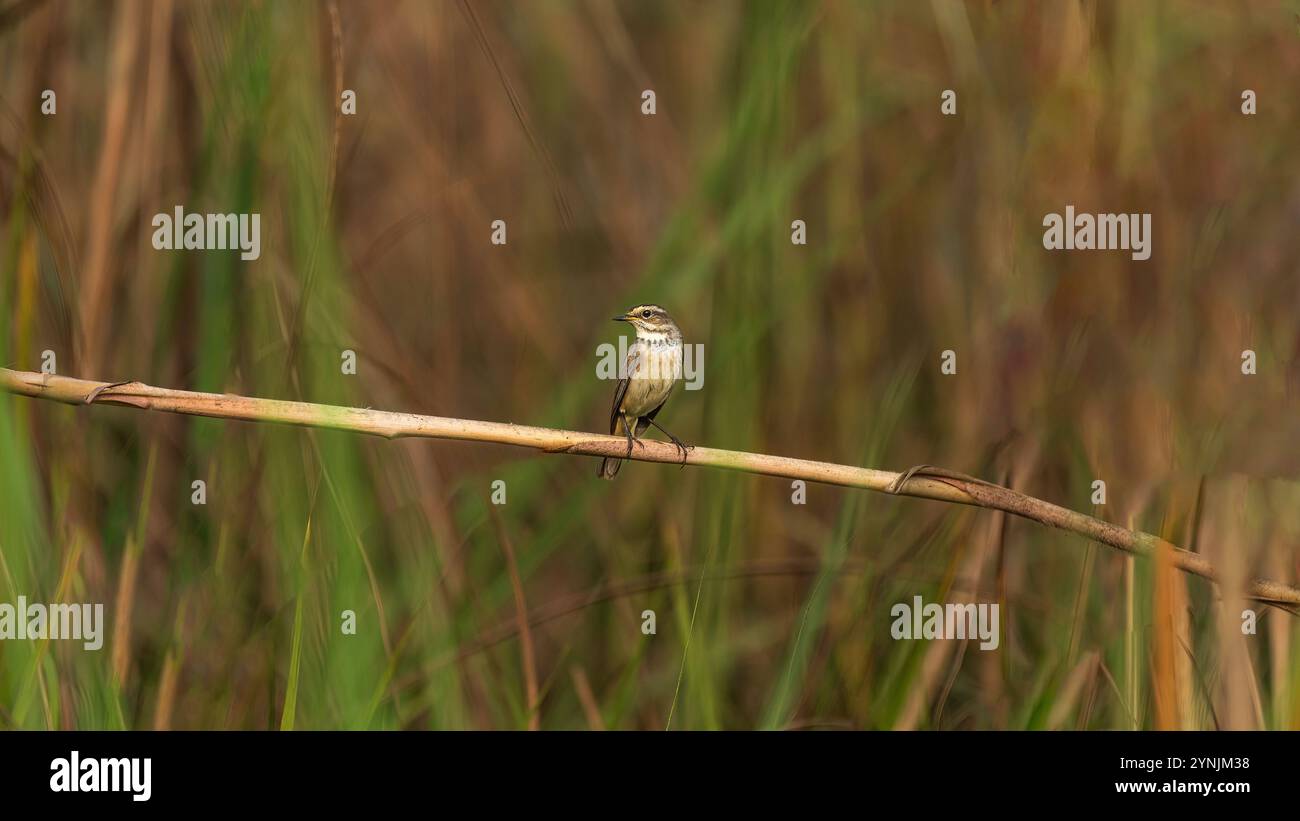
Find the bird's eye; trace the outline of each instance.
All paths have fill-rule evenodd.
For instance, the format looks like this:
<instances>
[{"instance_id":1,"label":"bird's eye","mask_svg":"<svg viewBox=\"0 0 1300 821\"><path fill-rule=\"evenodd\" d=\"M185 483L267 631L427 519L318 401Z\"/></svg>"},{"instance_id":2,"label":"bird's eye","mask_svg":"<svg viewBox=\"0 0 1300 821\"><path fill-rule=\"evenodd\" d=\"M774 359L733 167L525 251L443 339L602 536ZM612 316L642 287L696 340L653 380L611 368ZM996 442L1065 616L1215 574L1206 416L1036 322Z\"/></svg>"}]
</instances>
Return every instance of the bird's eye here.
<instances>
[{"instance_id":1,"label":"bird's eye","mask_svg":"<svg viewBox=\"0 0 1300 821\"><path fill-rule=\"evenodd\" d=\"M651 317L653 313L649 310L645 310L641 313L642 317L647 319Z\"/></svg>"}]
</instances>

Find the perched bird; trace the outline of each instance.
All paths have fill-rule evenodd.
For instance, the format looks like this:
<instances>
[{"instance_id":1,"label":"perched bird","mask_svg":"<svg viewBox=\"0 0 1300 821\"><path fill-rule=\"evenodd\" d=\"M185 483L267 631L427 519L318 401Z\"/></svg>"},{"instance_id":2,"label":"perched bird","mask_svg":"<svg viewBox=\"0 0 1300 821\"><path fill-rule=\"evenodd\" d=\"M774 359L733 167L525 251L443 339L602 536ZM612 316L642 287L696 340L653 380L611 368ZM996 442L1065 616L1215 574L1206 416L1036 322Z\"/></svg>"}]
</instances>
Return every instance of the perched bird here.
<instances>
[{"instance_id":1,"label":"perched bird","mask_svg":"<svg viewBox=\"0 0 1300 821\"><path fill-rule=\"evenodd\" d=\"M627 456L631 456L634 442L651 424L670 438L682 453L684 462L688 447L654 420L683 372L683 345L681 332L666 310L656 304L637 305L613 320L632 324L636 332L636 339L629 347L624 369L615 391L610 417L610 433L627 437ZM602 461L598 474L601 478L613 479L621 468L622 458L607 457Z\"/></svg>"}]
</instances>

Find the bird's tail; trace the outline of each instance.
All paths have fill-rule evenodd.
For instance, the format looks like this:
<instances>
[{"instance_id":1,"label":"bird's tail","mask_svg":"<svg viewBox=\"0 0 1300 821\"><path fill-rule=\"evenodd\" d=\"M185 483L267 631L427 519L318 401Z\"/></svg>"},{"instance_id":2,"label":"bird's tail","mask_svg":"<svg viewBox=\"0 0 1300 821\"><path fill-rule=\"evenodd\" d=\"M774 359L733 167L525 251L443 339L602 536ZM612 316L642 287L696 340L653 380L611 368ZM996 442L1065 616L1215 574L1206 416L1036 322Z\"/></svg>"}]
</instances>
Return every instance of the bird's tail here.
<instances>
[{"instance_id":1,"label":"bird's tail","mask_svg":"<svg viewBox=\"0 0 1300 821\"><path fill-rule=\"evenodd\" d=\"M618 458L607 457L602 460L597 476L601 478L612 481L619 472L623 460Z\"/></svg>"},{"instance_id":2,"label":"bird's tail","mask_svg":"<svg viewBox=\"0 0 1300 821\"><path fill-rule=\"evenodd\" d=\"M615 478L619 471L623 460L618 458L606 457L602 461L598 471L597 476L602 479L611 480ZM613 435L623 435L625 428L622 418L617 418L610 433Z\"/></svg>"}]
</instances>

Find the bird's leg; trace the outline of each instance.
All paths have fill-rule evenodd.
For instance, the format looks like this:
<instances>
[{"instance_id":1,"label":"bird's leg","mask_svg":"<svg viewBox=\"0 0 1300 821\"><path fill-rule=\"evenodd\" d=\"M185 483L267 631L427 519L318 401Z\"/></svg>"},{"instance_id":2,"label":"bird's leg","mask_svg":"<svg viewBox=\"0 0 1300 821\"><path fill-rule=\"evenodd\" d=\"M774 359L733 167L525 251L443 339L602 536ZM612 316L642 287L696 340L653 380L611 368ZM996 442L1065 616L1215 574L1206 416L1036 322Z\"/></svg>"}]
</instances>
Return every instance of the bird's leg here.
<instances>
[{"instance_id":1,"label":"bird's leg","mask_svg":"<svg viewBox=\"0 0 1300 821\"><path fill-rule=\"evenodd\" d=\"M630 425L628 421L628 417L626 413L621 413L621 417L623 421L626 439L627 439L627 454L626 458L631 458L633 449L634 435L634 426Z\"/></svg>"},{"instance_id":2,"label":"bird's leg","mask_svg":"<svg viewBox=\"0 0 1300 821\"><path fill-rule=\"evenodd\" d=\"M653 419L649 419L650 424L668 437L682 455L682 465L685 465L688 452L692 447L686 445L677 437L665 429Z\"/></svg>"}]
</instances>

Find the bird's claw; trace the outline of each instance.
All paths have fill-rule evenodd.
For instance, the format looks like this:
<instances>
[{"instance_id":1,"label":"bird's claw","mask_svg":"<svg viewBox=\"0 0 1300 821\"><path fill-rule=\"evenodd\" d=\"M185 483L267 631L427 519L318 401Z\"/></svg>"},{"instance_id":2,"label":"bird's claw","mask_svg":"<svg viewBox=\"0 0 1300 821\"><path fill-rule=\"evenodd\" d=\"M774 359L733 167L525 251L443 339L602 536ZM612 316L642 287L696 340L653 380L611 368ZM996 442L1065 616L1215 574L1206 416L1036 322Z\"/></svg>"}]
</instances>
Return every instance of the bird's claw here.
<instances>
[{"instance_id":1,"label":"bird's claw","mask_svg":"<svg viewBox=\"0 0 1300 821\"><path fill-rule=\"evenodd\" d=\"M681 455L681 467L684 468L687 462L689 451L694 449L694 447L685 444L675 437L670 436L673 445Z\"/></svg>"}]
</instances>

